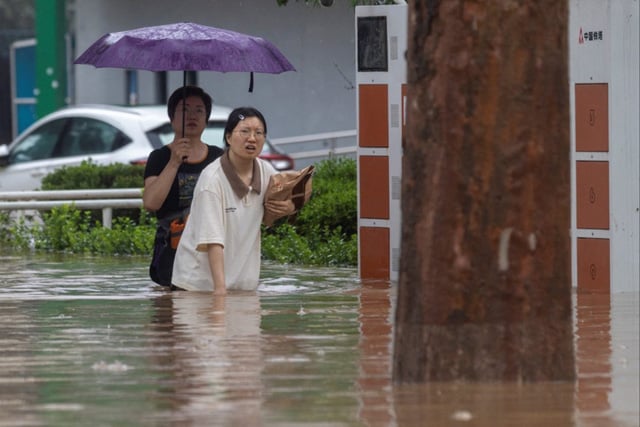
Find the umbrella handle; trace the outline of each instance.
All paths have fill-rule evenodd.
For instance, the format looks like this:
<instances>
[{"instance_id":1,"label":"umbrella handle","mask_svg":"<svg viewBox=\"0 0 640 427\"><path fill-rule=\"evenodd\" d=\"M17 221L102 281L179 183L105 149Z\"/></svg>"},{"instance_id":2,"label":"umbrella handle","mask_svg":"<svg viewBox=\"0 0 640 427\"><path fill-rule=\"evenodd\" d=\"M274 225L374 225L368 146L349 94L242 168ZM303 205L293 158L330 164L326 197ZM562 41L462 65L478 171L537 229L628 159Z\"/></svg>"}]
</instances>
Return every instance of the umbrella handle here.
<instances>
[{"instance_id":1,"label":"umbrella handle","mask_svg":"<svg viewBox=\"0 0 640 427\"><path fill-rule=\"evenodd\" d=\"M183 89L182 94L183 92L182 115L182 136L184 139L185 133L185 128L186 106L186 88L187 74L186 70L184 71L183 72Z\"/></svg>"},{"instance_id":2,"label":"umbrella handle","mask_svg":"<svg viewBox=\"0 0 640 427\"><path fill-rule=\"evenodd\" d=\"M186 85L187 73L185 69L183 72L183 90L182 117L182 138L184 138L185 134L185 129L186 107ZM183 162L186 162L188 156L184 156L182 159Z\"/></svg>"}]
</instances>

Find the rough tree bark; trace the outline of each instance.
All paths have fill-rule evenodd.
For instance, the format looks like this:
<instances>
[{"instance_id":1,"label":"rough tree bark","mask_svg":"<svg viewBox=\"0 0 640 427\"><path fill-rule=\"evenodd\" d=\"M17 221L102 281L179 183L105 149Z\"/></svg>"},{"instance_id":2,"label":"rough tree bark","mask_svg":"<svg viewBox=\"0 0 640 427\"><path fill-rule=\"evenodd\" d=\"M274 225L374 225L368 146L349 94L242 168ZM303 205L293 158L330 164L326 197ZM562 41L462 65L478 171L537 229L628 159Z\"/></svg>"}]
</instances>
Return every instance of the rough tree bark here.
<instances>
[{"instance_id":1,"label":"rough tree bark","mask_svg":"<svg viewBox=\"0 0 640 427\"><path fill-rule=\"evenodd\" d=\"M567 0L486 1L456 0L425 0L409 2L407 134L404 148L402 197L403 205L401 258L396 321L393 374L395 382L420 382L434 380L506 381L569 380L575 378L572 336L570 262L570 159L567 25L569 20Z\"/></svg>"}]
</instances>

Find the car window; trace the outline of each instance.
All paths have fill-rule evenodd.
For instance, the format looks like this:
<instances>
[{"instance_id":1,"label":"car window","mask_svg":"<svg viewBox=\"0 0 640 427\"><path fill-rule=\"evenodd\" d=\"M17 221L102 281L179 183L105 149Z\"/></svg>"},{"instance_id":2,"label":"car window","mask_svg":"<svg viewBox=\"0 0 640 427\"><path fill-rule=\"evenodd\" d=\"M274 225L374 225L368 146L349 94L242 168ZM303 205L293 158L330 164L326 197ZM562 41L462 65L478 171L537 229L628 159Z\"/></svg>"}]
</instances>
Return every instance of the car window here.
<instances>
[{"instance_id":1,"label":"car window","mask_svg":"<svg viewBox=\"0 0 640 427\"><path fill-rule=\"evenodd\" d=\"M203 133L202 140L209 145L219 146L217 147L225 148L226 144L224 142L224 128L226 124L225 122L216 122L210 121L205 129Z\"/></svg>"},{"instance_id":2,"label":"car window","mask_svg":"<svg viewBox=\"0 0 640 427\"><path fill-rule=\"evenodd\" d=\"M59 141L54 153L54 157L63 157L94 154L108 153L122 147L129 139L119 130L113 126L105 122L91 118L81 117L77 117L72 119L70 124Z\"/></svg>"},{"instance_id":3,"label":"car window","mask_svg":"<svg viewBox=\"0 0 640 427\"><path fill-rule=\"evenodd\" d=\"M267 140L264 145L261 153L262 155L275 154L276 152L269 141Z\"/></svg>"},{"instance_id":4,"label":"car window","mask_svg":"<svg viewBox=\"0 0 640 427\"><path fill-rule=\"evenodd\" d=\"M173 140L173 136L174 132L171 126L168 122L167 124L161 126L147 133L151 140L157 138L162 145L167 145ZM158 148L160 147L155 147Z\"/></svg>"},{"instance_id":5,"label":"car window","mask_svg":"<svg viewBox=\"0 0 640 427\"><path fill-rule=\"evenodd\" d=\"M12 147L9 157L9 164L28 162L29 161L48 159L52 157L58 141L63 132L68 119L59 119L44 124L28 134L20 141Z\"/></svg>"},{"instance_id":6,"label":"car window","mask_svg":"<svg viewBox=\"0 0 640 427\"><path fill-rule=\"evenodd\" d=\"M223 139L225 122L215 121L210 121L204 131L202 137L203 142L207 144L224 148L225 145ZM170 144L174 138L174 132L170 123L161 126L148 133L149 139L153 141L158 140L163 145Z\"/></svg>"}]
</instances>

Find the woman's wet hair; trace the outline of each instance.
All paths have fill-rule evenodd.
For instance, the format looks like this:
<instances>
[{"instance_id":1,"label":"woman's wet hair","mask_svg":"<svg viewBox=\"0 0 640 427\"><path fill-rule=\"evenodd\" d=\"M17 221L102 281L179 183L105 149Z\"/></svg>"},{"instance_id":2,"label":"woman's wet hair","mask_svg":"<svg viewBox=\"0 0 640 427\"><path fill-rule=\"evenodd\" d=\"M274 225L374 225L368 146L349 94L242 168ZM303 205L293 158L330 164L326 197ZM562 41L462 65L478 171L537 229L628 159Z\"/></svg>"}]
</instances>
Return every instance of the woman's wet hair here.
<instances>
[{"instance_id":1,"label":"woman's wet hair","mask_svg":"<svg viewBox=\"0 0 640 427\"><path fill-rule=\"evenodd\" d=\"M225 145L229 146L227 140L227 136L231 134L239 123L243 120L250 117L257 117L262 123L264 130L265 136L267 133L267 124L265 119L263 115L260 111L253 107L238 107L233 110L229 115L225 128L223 138Z\"/></svg>"},{"instance_id":2,"label":"woman's wet hair","mask_svg":"<svg viewBox=\"0 0 640 427\"><path fill-rule=\"evenodd\" d=\"M169 98L167 104L167 110L170 120L174 119L176 108L180 101L192 96L200 97L205 105L206 113L206 120L208 121L211 114L213 101L211 96L198 86L187 85L179 88L174 91Z\"/></svg>"}]
</instances>

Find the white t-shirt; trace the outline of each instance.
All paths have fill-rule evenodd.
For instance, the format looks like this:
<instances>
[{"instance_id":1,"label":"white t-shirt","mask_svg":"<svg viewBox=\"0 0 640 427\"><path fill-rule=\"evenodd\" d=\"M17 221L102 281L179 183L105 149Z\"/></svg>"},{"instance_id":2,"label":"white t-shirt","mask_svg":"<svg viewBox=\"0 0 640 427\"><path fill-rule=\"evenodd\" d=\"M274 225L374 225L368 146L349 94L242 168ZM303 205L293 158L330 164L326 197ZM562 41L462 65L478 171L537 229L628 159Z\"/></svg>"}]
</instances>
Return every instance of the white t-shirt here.
<instances>
[{"instance_id":1,"label":"white t-shirt","mask_svg":"<svg viewBox=\"0 0 640 427\"><path fill-rule=\"evenodd\" d=\"M210 244L219 244L223 246L226 289L255 290L259 283L261 256L261 232L260 228L264 211L263 202L270 176L276 172L270 163L257 158L254 167L254 176L252 184L260 186L254 190L251 186L243 197L238 197L228 177L230 167L224 167L222 163L229 160L222 157L217 159L202 171L195 188L189 216L178 247L174 263L172 280L173 284L186 290L203 291L213 291L213 281L206 248ZM237 188L239 179L234 173L235 183ZM259 180L255 177L259 171Z\"/></svg>"}]
</instances>

